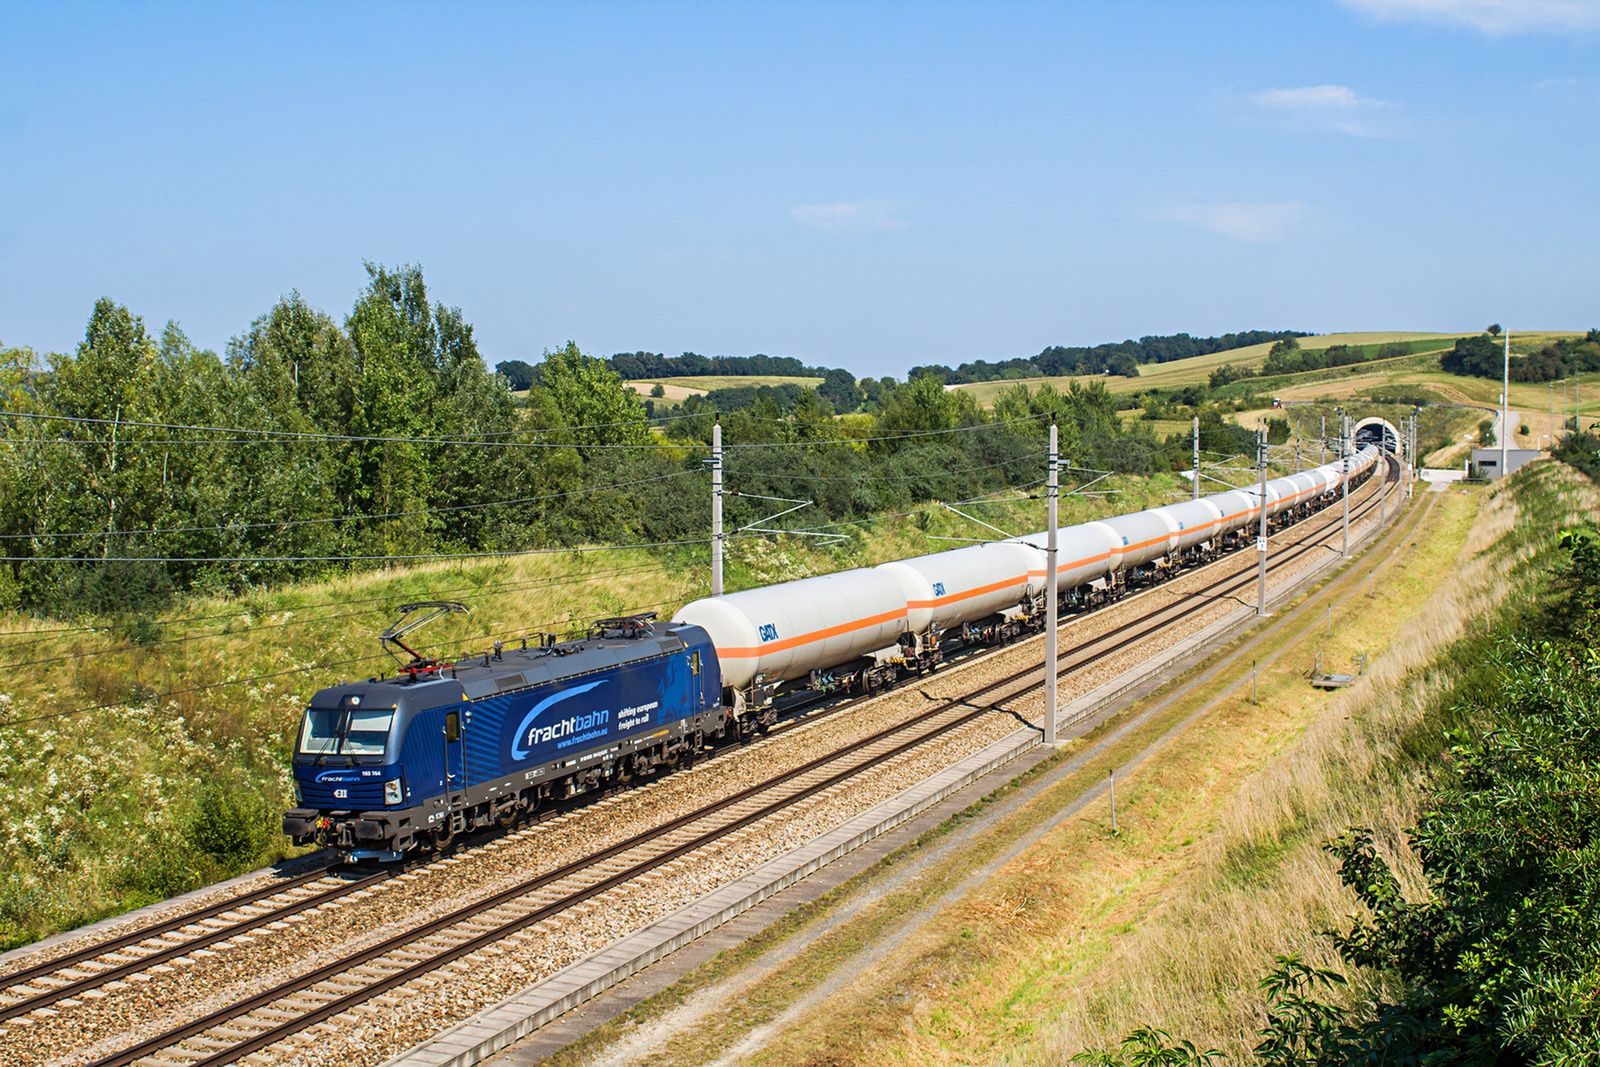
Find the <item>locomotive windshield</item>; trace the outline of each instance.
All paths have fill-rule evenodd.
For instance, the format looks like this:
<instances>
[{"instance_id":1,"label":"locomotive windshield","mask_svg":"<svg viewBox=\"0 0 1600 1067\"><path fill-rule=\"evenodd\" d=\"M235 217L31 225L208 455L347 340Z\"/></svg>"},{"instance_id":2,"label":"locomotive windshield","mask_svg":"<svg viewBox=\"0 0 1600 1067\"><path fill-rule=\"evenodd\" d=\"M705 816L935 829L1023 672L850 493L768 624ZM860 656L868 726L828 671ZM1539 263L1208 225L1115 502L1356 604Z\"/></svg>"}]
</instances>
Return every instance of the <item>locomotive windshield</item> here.
<instances>
[{"instance_id":1,"label":"locomotive windshield","mask_svg":"<svg viewBox=\"0 0 1600 1067\"><path fill-rule=\"evenodd\" d=\"M393 715L393 709L322 709L312 708L307 710L301 734L299 751L303 754L383 755Z\"/></svg>"}]
</instances>

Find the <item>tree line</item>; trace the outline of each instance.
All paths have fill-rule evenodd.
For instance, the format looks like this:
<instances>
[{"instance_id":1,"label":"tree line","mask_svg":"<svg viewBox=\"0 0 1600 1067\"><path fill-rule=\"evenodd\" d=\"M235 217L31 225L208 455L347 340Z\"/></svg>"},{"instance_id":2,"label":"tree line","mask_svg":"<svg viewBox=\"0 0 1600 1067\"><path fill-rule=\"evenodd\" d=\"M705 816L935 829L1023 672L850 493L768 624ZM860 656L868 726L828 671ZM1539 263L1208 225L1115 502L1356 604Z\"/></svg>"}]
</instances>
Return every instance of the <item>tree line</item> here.
<instances>
[{"instance_id":1,"label":"tree line","mask_svg":"<svg viewBox=\"0 0 1600 1067\"><path fill-rule=\"evenodd\" d=\"M156 334L135 312L107 297L96 302L76 351L42 359L26 347L0 350L0 593L0 605L63 614L144 612L181 593L234 594L267 584L436 555L609 544L691 544L708 536L709 494L702 482L713 420L722 414L731 484L747 493L816 500L807 522L842 522L935 499L960 500L1038 479L1047 416L1060 413L1063 449L1080 465L1138 473L1172 468L1174 459L1147 429L1123 430L1115 398L1097 381L1064 391L1015 385L987 412L930 374L899 385L888 379L776 395L758 390L736 404L698 397L654 417L613 366L570 343L545 352L525 397L486 366L462 309L431 299L420 268L368 265L368 279L348 313L337 319L291 292L246 327L220 354L199 348L172 322ZM737 496L727 506L731 525L759 517ZM828 396L844 391L843 403L870 409L843 421Z\"/></svg>"},{"instance_id":2,"label":"tree line","mask_svg":"<svg viewBox=\"0 0 1600 1067\"><path fill-rule=\"evenodd\" d=\"M1307 332L1290 330L1276 331L1249 330L1210 337L1194 337L1186 333L1162 336L1155 335L1086 347L1050 346L1035 357L992 363L980 360L962 364L955 368L937 364L913 368L910 375L936 374L948 385L1025 378L1107 374L1130 377L1137 376L1139 364L1161 363L1270 342L1309 336Z\"/></svg>"},{"instance_id":3,"label":"tree line","mask_svg":"<svg viewBox=\"0 0 1600 1067\"><path fill-rule=\"evenodd\" d=\"M1196 337L1183 333L1081 347L1050 346L1037 356L993 362L978 359L953 368L938 363L911 368L907 379L932 374L948 385L1042 377L1107 374L1136 377L1138 364L1167 362L1246 346L1310 336L1307 332L1250 330L1209 337ZM859 389L851 372L838 368L804 365L799 359L764 355L707 357L689 351L675 357L644 351L611 355L606 364L625 381L698 376L778 376L823 378L822 392L840 412L875 403L871 378L863 379ZM530 387L535 382L538 368L519 359L497 363L496 367L519 391Z\"/></svg>"},{"instance_id":4,"label":"tree line","mask_svg":"<svg viewBox=\"0 0 1600 1067\"><path fill-rule=\"evenodd\" d=\"M1510 356L1510 380L1522 382L1542 382L1555 381L1580 373L1600 372L1600 329L1590 329L1585 336L1561 338L1542 346L1536 354ZM1504 342L1498 339L1499 327L1494 327L1480 335L1458 339L1451 351L1441 357L1441 367L1448 373L1499 380L1505 372Z\"/></svg>"}]
</instances>

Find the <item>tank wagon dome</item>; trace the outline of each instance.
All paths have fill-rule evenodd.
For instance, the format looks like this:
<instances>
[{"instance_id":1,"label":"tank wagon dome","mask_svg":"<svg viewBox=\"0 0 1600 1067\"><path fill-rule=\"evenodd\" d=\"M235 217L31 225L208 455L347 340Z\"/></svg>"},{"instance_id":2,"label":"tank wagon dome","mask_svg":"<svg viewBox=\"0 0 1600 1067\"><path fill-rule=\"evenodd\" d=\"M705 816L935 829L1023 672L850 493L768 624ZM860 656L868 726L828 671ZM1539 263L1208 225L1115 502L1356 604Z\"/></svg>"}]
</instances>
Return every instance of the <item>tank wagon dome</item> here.
<instances>
[{"instance_id":1,"label":"tank wagon dome","mask_svg":"<svg viewBox=\"0 0 1600 1067\"><path fill-rule=\"evenodd\" d=\"M983 544L879 565L875 570L895 580L907 603L909 631L922 634L931 628L940 631L994 614L1012 606L1038 591L1045 561L1034 547L1011 540Z\"/></svg>"},{"instance_id":2,"label":"tank wagon dome","mask_svg":"<svg viewBox=\"0 0 1600 1067\"><path fill-rule=\"evenodd\" d=\"M769 682L801 677L816 669L825 669L894 645L908 627L906 598L894 577L874 569L857 569L699 600L683 607L674 617L674 622L701 625L710 636L721 664L724 685L736 688L748 687L758 675Z\"/></svg>"}]
</instances>

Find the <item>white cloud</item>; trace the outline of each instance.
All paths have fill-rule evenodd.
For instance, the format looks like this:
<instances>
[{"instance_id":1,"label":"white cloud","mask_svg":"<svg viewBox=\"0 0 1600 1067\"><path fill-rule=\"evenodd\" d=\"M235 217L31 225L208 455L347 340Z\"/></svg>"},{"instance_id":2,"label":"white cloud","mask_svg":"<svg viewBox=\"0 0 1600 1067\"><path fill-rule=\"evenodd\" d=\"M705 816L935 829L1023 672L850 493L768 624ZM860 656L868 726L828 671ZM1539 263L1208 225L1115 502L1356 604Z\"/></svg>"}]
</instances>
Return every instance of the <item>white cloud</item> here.
<instances>
[{"instance_id":1,"label":"white cloud","mask_svg":"<svg viewBox=\"0 0 1600 1067\"><path fill-rule=\"evenodd\" d=\"M1304 202L1244 202L1180 205L1157 212L1155 218L1194 225L1237 241L1249 243L1260 243L1283 240L1295 225L1308 217Z\"/></svg>"},{"instance_id":2,"label":"white cloud","mask_svg":"<svg viewBox=\"0 0 1600 1067\"><path fill-rule=\"evenodd\" d=\"M1469 26L1489 36L1537 32L1570 33L1600 29L1600 0L1342 0L1346 5L1365 12L1379 21L1424 21Z\"/></svg>"},{"instance_id":3,"label":"white cloud","mask_svg":"<svg viewBox=\"0 0 1600 1067\"><path fill-rule=\"evenodd\" d=\"M909 223L897 215L908 205L895 200L869 200L821 205L799 205L791 208L790 213L799 225L827 232L874 231L904 229Z\"/></svg>"},{"instance_id":4,"label":"white cloud","mask_svg":"<svg viewBox=\"0 0 1600 1067\"><path fill-rule=\"evenodd\" d=\"M1271 89L1247 95L1243 98L1255 117L1302 128L1326 128L1361 137L1392 136L1398 131L1394 125L1377 121L1379 115L1394 108L1390 102L1363 97L1349 86L1325 84L1311 87Z\"/></svg>"}]
</instances>

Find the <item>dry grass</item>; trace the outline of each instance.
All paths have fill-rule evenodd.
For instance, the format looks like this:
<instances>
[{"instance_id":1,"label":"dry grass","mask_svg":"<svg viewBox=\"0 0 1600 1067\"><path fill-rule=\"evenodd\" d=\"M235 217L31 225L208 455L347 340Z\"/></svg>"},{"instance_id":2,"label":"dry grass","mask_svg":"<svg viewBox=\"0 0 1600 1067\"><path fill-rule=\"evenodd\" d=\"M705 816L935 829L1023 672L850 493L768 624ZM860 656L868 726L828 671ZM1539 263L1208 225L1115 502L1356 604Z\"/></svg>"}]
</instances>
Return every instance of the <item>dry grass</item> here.
<instances>
[{"instance_id":1,"label":"dry grass","mask_svg":"<svg viewBox=\"0 0 1600 1067\"><path fill-rule=\"evenodd\" d=\"M1427 891L1414 857L1404 846L1405 828L1414 822L1431 767L1415 746L1430 709L1446 696L1460 669L1441 655L1518 588L1510 561L1533 554L1535 539L1507 540L1520 515L1511 492L1492 495L1474 523L1443 583L1359 682L1330 701L1294 745L1246 779L1203 844L1198 865L1137 934L1102 965L1071 1001L1049 1036L1045 1060L1062 1064L1083 1048L1110 1047L1133 1028L1146 1022L1237 1056L1248 1051L1262 1001L1254 985L1275 954L1297 950L1319 966L1341 967L1332 946L1318 931L1343 924L1353 902L1321 844L1353 825L1369 826L1414 899ZM1579 521L1597 505L1593 485L1565 476L1568 508L1558 523Z\"/></svg>"}]
</instances>

